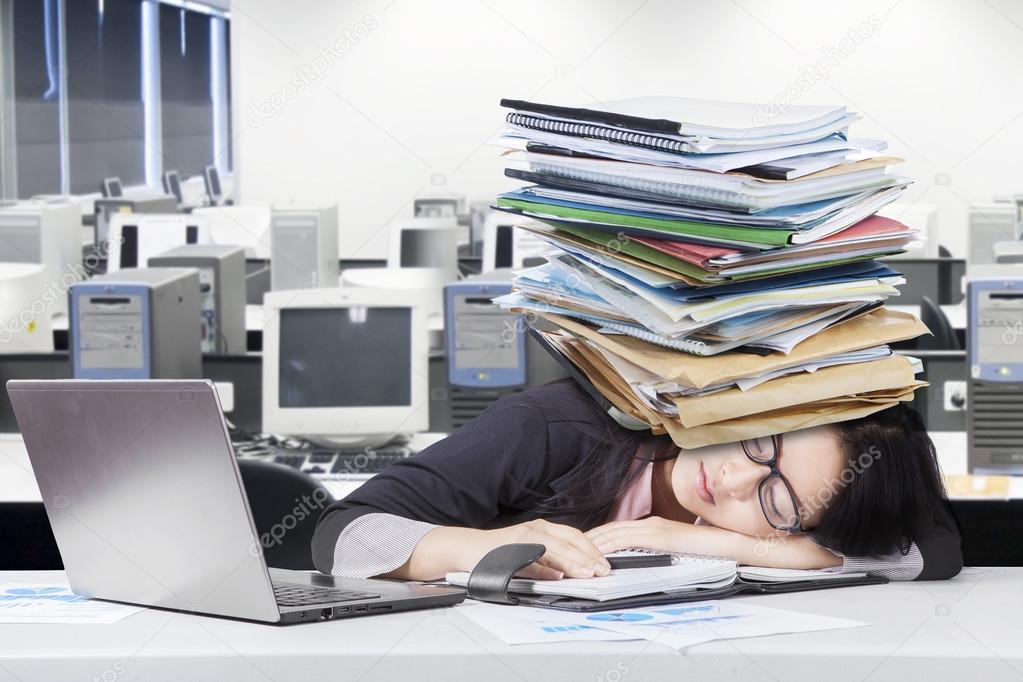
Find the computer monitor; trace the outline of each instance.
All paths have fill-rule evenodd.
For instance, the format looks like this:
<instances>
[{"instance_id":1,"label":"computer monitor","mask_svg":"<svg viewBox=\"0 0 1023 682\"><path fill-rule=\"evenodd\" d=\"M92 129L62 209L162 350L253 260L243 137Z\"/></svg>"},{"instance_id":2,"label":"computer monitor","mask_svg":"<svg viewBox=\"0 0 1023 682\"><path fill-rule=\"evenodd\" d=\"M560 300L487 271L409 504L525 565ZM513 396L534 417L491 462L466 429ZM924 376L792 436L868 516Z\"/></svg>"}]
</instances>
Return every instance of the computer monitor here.
<instances>
[{"instance_id":1,"label":"computer monitor","mask_svg":"<svg viewBox=\"0 0 1023 682\"><path fill-rule=\"evenodd\" d=\"M426 323L421 295L410 291L398 297L388 290L331 288L269 292L264 299L263 370L263 430L270 433L308 438L318 442L379 444L429 428L429 361Z\"/></svg>"},{"instance_id":2,"label":"computer monitor","mask_svg":"<svg viewBox=\"0 0 1023 682\"><path fill-rule=\"evenodd\" d=\"M968 263L970 267L978 265L989 265L995 263L994 246L997 242L1019 239L1017 230L1018 210L1015 204L1002 203L1000 204L978 205L971 206L969 210L968 235Z\"/></svg>"},{"instance_id":3,"label":"computer monitor","mask_svg":"<svg viewBox=\"0 0 1023 682\"><path fill-rule=\"evenodd\" d=\"M37 302L47 303L41 296L47 285L47 271L43 265L36 263L5 263L0 266L0 355L31 352L52 353L54 348L52 321L53 315L44 307L41 311L32 309ZM66 310L66 297L59 297L65 300L65 305L61 308Z\"/></svg>"},{"instance_id":4,"label":"computer monitor","mask_svg":"<svg viewBox=\"0 0 1023 682\"><path fill-rule=\"evenodd\" d=\"M458 279L457 248L458 227L456 219L452 217L402 219L393 222L391 226L388 264L389 268L428 268L442 270L450 274L450 280Z\"/></svg>"},{"instance_id":5,"label":"computer monitor","mask_svg":"<svg viewBox=\"0 0 1023 682\"><path fill-rule=\"evenodd\" d=\"M183 204L184 202L179 173L175 170L169 170L164 173L162 178L163 188L165 193L174 196L179 204Z\"/></svg>"},{"instance_id":6,"label":"computer monitor","mask_svg":"<svg viewBox=\"0 0 1023 682\"><path fill-rule=\"evenodd\" d=\"M104 179L101 184L101 193L104 198L118 198L123 196L123 189L121 181L119 177L110 177Z\"/></svg>"},{"instance_id":7,"label":"computer monitor","mask_svg":"<svg viewBox=\"0 0 1023 682\"><path fill-rule=\"evenodd\" d=\"M223 196L218 169L213 165L209 165L204 168L203 174L205 189L211 204L215 205L219 203Z\"/></svg>"},{"instance_id":8,"label":"computer monitor","mask_svg":"<svg viewBox=\"0 0 1023 682\"><path fill-rule=\"evenodd\" d=\"M531 233L515 227L525 219L504 212L494 211L485 219L483 235L483 251L481 273L501 269L527 267L540 264L546 261L542 254L549 248L547 244Z\"/></svg>"},{"instance_id":9,"label":"computer monitor","mask_svg":"<svg viewBox=\"0 0 1023 682\"><path fill-rule=\"evenodd\" d=\"M0 262L5 267L11 263L30 263L42 265L44 269L44 280L49 288L44 296L44 288L40 288L33 298L44 304L51 315L67 312L67 302L64 294L68 286L86 276L83 267L81 210L78 203L62 198L22 201L0 208Z\"/></svg>"},{"instance_id":10,"label":"computer monitor","mask_svg":"<svg viewBox=\"0 0 1023 682\"><path fill-rule=\"evenodd\" d=\"M442 197L436 198L424 198L414 199L413 208L414 217L419 218L434 218L455 217L458 215L459 203L459 199L452 197L448 198Z\"/></svg>"},{"instance_id":11,"label":"computer monitor","mask_svg":"<svg viewBox=\"0 0 1023 682\"><path fill-rule=\"evenodd\" d=\"M484 275L449 284L445 288L445 317L446 349L449 383L452 387L475 388L501 388L523 386L526 382L526 324L523 315L504 310L491 301L494 297L510 293L512 289L511 281L488 280Z\"/></svg>"},{"instance_id":12,"label":"computer monitor","mask_svg":"<svg viewBox=\"0 0 1023 682\"><path fill-rule=\"evenodd\" d=\"M149 259L176 247L187 244L211 244L209 224L205 216L180 214L144 215L129 213L117 213L112 216L108 235L107 272L111 273L126 268L145 268Z\"/></svg>"},{"instance_id":13,"label":"computer monitor","mask_svg":"<svg viewBox=\"0 0 1023 682\"><path fill-rule=\"evenodd\" d=\"M241 205L205 207L194 208L191 215L200 215L209 220L211 239L214 244L244 246L246 259L271 259L271 238L270 234L271 210L269 206Z\"/></svg>"}]
</instances>

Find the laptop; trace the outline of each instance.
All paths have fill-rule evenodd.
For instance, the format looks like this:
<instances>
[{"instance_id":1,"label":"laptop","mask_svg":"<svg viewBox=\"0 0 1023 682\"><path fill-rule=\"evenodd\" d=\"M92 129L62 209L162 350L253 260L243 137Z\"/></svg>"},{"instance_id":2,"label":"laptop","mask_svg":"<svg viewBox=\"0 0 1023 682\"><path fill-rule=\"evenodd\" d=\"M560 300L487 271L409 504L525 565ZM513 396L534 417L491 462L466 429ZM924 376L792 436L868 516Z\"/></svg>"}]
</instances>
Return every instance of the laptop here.
<instances>
[{"instance_id":1,"label":"laptop","mask_svg":"<svg viewBox=\"0 0 1023 682\"><path fill-rule=\"evenodd\" d=\"M464 601L464 590L445 586L410 584L382 580L338 578L318 573L267 568L214 385L206 380L149 380L137 381L69 380L34 381L10 380L7 388L72 590L82 596L152 607L277 624L289 624L452 605Z\"/></svg>"}]
</instances>

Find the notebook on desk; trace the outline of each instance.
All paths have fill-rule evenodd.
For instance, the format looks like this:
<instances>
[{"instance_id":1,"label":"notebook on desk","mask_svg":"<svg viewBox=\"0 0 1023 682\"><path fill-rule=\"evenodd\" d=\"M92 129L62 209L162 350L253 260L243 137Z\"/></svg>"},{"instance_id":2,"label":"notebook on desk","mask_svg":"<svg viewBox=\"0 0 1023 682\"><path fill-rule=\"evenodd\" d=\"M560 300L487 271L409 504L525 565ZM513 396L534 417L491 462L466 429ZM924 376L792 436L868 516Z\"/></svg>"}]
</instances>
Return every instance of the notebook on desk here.
<instances>
[{"instance_id":1,"label":"notebook on desk","mask_svg":"<svg viewBox=\"0 0 1023 682\"><path fill-rule=\"evenodd\" d=\"M507 591L522 605L580 612L601 611L722 598L737 595L783 593L870 584L882 584L888 582L887 578L866 573L842 573L837 569L807 570L781 569L740 565L729 559L691 555L675 555L671 566L612 570L607 576L584 579L540 580L512 578ZM446 576L447 583L458 586L468 586L470 576L469 572L453 572Z\"/></svg>"}]
</instances>

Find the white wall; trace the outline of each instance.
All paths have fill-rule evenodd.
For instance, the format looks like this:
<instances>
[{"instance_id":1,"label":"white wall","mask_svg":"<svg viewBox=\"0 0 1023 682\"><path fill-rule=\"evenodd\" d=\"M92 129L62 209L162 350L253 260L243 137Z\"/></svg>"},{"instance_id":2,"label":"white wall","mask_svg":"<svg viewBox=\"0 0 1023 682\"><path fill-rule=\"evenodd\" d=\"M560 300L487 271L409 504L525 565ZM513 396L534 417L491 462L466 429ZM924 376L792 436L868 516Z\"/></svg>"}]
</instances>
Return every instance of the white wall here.
<instances>
[{"instance_id":1,"label":"white wall","mask_svg":"<svg viewBox=\"0 0 1023 682\"><path fill-rule=\"evenodd\" d=\"M853 135L888 139L891 152L907 159L900 171L916 179L908 200L939 206L940 241L958 255L966 254L966 209L995 195L1023 190L1023 5L1007 1L893 0L826 3L814 0L709 2L697 0L446 0L440 1L236 0L231 4L235 163L241 203L296 200L339 201L342 257L374 258L386 255L386 225L393 216L411 213L411 201L419 194L443 189L483 200L516 183L503 180L499 149L483 144L499 129L504 112L497 104L501 96L574 104L646 94L668 94L769 103L788 90L802 103L845 103L865 118L853 127ZM808 70L817 62L831 70L821 78Z\"/></svg>"}]
</instances>

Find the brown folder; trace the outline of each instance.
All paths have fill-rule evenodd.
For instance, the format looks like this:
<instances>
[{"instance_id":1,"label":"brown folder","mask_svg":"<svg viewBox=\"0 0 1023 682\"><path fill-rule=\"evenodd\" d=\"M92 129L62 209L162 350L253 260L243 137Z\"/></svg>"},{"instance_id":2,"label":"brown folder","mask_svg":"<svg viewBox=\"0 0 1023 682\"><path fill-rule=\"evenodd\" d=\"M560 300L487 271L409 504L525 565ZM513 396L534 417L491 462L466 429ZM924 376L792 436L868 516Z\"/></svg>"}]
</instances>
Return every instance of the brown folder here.
<instances>
[{"instance_id":1,"label":"brown folder","mask_svg":"<svg viewBox=\"0 0 1023 682\"><path fill-rule=\"evenodd\" d=\"M574 335L588 339L608 350L670 381L692 388L701 388L742 378L759 375L852 351L914 338L929 331L915 315L881 308L824 330L799 344L789 354L775 353L767 356L731 351L708 357L697 356L666 348L624 335L602 334L594 327L573 319L552 314L542 316Z\"/></svg>"}]
</instances>

